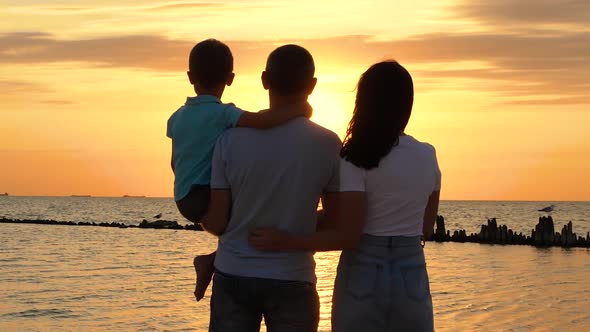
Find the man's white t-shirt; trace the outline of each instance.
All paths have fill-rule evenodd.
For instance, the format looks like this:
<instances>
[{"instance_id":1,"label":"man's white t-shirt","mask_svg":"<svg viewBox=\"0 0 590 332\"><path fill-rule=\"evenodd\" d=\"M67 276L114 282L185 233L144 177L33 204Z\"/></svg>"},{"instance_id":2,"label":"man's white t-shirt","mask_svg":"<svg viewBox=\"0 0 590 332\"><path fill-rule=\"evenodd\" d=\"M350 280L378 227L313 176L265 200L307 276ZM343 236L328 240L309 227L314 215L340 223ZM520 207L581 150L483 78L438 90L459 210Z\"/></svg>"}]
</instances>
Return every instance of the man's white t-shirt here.
<instances>
[{"instance_id":1,"label":"man's white t-shirt","mask_svg":"<svg viewBox=\"0 0 590 332\"><path fill-rule=\"evenodd\" d=\"M362 233L378 236L405 236L410 237L422 235L422 230L425 208L432 192L441 190L441 174L438 164L434 147L427 143L420 142L411 136L402 134L399 138L399 144L393 147L389 154L382 158L377 168L367 170L357 167L348 161L342 160L340 174L341 191L365 191L368 199L368 208L366 224Z\"/></svg>"},{"instance_id":2,"label":"man's white t-shirt","mask_svg":"<svg viewBox=\"0 0 590 332\"><path fill-rule=\"evenodd\" d=\"M228 129L217 142L212 161L211 189L230 189L232 198L231 216L225 232L219 239L214 266L222 272L239 276L284 280L316 282L313 252L305 251L266 252L257 250L248 243L250 232L261 227L272 227L294 233L311 233L316 230L318 201L323 193L339 191L339 175L341 142L337 135L301 116L275 128L264 130L245 128Z\"/></svg>"}]
</instances>

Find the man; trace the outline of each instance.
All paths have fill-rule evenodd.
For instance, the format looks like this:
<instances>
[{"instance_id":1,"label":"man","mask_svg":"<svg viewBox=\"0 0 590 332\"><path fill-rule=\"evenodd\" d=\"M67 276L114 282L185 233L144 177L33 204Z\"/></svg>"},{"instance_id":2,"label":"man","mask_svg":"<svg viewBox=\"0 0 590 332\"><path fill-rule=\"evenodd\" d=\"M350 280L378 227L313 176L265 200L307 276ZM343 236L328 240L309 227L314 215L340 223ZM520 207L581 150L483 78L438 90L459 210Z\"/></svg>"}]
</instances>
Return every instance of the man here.
<instances>
[{"instance_id":1,"label":"man","mask_svg":"<svg viewBox=\"0 0 590 332\"><path fill-rule=\"evenodd\" d=\"M239 332L259 331L262 316L269 331L317 331L319 316L319 300L315 285L315 264L312 252L259 252L248 244L248 234L257 228L270 227L296 233L310 233L316 230L316 210L320 196L340 190L338 181L340 140L334 133L304 118L297 118L281 126L266 130L239 128L227 130L217 142L212 163L211 196L208 213L202 223L204 228L211 233L220 236L215 264L216 272L214 277L211 305L210 331ZM278 48L269 55L262 77L263 87L269 91L270 108L275 108L306 101L316 85L314 61L310 53L300 46L286 45Z\"/></svg>"}]
</instances>

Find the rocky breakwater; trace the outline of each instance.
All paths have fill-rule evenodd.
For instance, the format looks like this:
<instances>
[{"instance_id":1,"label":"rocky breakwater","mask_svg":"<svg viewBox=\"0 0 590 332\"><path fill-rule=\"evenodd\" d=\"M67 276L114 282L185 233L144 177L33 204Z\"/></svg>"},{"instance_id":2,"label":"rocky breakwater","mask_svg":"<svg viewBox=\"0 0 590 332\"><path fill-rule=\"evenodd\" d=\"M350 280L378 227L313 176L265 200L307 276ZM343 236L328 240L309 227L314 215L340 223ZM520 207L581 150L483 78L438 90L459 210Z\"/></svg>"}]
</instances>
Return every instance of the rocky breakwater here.
<instances>
[{"instance_id":1,"label":"rocky breakwater","mask_svg":"<svg viewBox=\"0 0 590 332\"><path fill-rule=\"evenodd\" d=\"M551 216L540 217L538 222L532 230L530 235L515 232L506 225L498 225L496 218L488 219L486 224L481 225L479 233L468 233L463 229L452 231L446 229L444 216L437 216L435 231L431 240L439 242L466 242L511 245L530 245L542 247L554 246L565 247L583 247L590 248L590 231L585 237L576 234L571 221L564 225L560 232L556 232L555 224ZM144 219L137 225L128 225L118 222L76 222L70 221L14 219L0 218L0 223L16 223L77 226L93 226L123 228L190 230L203 231L199 224L180 224L176 221L162 220L151 221ZM318 211L318 222L322 222L324 218L323 211Z\"/></svg>"},{"instance_id":2,"label":"rocky breakwater","mask_svg":"<svg viewBox=\"0 0 590 332\"><path fill-rule=\"evenodd\" d=\"M10 223L33 224L56 225L79 226L94 226L105 227L128 228L140 228L163 229L176 229L195 230L202 231L201 225L195 224L180 225L177 221L160 220L154 221L143 220L139 225L127 225L123 223L115 222L102 222L98 223L92 222L57 221L56 220L32 219L18 219L0 218L0 223Z\"/></svg>"},{"instance_id":3,"label":"rocky breakwater","mask_svg":"<svg viewBox=\"0 0 590 332\"><path fill-rule=\"evenodd\" d=\"M198 224L193 224L181 225L176 221L161 220L153 221L149 221L144 219L138 226L140 228L164 229L179 229L194 230L203 231L202 227Z\"/></svg>"},{"instance_id":4,"label":"rocky breakwater","mask_svg":"<svg viewBox=\"0 0 590 332\"><path fill-rule=\"evenodd\" d=\"M444 216L438 216L436 222L436 228L432 240L439 242L466 242L496 244L531 245L542 247L552 246L567 247L590 247L590 232L586 234L586 237L580 236L573 232L573 225L571 221L564 225L561 232L556 232L554 222L551 216L544 216L540 217L538 222L530 235L515 232L506 225L498 225L496 218L488 219L486 224L481 225L480 232L467 234L466 230L455 230L451 236L450 230L446 230Z\"/></svg>"}]
</instances>

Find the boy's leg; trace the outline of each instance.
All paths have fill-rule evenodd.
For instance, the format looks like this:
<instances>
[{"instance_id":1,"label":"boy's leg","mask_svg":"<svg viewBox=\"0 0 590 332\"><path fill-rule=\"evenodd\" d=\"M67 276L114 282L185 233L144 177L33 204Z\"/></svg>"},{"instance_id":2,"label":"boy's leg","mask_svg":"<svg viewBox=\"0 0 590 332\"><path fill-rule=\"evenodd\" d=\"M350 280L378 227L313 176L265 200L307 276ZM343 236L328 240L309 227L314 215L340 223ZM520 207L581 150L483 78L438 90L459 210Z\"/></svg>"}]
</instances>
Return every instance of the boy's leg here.
<instances>
[{"instance_id":1,"label":"boy's leg","mask_svg":"<svg viewBox=\"0 0 590 332\"><path fill-rule=\"evenodd\" d=\"M205 185L193 185L188 195L180 200L176 202L177 207L182 216L194 223L198 223L203 217L207 212L209 202L210 192L209 186Z\"/></svg>"},{"instance_id":2,"label":"boy's leg","mask_svg":"<svg viewBox=\"0 0 590 332\"><path fill-rule=\"evenodd\" d=\"M197 301L199 301L203 298L206 291L210 283L213 276L214 270L214 263L216 251L207 255L200 255L195 257L193 262L196 274L196 284L194 294Z\"/></svg>"},{"instance_id":3,"label":"boy's leg","mask_svg":"<svg viewBox=\"0 0 590 332\"><path fill-rule=\"evenodd\" d=\"M193 185L188 195L175 203L179 211L185 218L194 223L198 223L205 214L206 214L209 201L210 191L209 186L205 185ZM207 255L199 255L194 258L193 263L196 274L196 282L194 294L197 301L199 301L203 298L207 288L211 281L214 270L213 264L215 256L215 252Z\"/></svg>"}]
</instances>

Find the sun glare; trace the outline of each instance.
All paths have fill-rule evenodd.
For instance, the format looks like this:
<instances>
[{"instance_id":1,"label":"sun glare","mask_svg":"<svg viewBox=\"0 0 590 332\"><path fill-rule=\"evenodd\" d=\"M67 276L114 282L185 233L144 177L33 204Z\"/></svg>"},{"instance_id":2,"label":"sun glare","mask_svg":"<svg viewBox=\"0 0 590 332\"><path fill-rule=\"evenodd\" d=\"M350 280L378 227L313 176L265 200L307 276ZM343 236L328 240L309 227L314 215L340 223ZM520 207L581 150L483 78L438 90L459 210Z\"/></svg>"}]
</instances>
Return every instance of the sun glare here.
<instances>
[{"instance_id":1,"label":"sun glare","mask_svg":"<svg viewBox=\"0 0 590 332\"><path fill-rule=\"evenodd\" d=\"M344 136L346 128L352 114L352 103L348 100L354 97L347 94L329 91L325 91L324 89L319 88L310 96L309 101L314 110L311 120L335 132L342 139Z\"/></svg>"}]
</instances>

